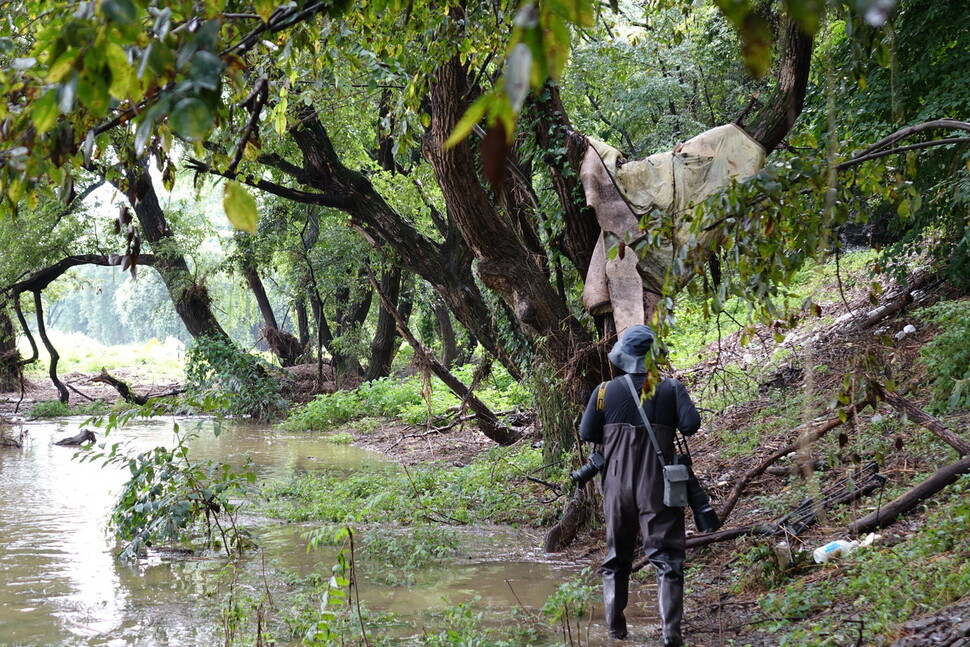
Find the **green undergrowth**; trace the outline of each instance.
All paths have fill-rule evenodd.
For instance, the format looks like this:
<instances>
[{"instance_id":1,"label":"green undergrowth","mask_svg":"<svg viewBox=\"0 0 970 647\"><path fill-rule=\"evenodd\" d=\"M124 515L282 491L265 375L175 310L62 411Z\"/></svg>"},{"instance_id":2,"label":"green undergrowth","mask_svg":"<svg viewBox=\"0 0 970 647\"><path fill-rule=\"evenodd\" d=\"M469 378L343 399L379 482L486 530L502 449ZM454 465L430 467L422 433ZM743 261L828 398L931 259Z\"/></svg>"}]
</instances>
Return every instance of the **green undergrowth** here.
<instances>
[{"instance_id":1,"label":"green undergrowth","mask_svg":"<svg viewBox=\"0 0 970 647\"><path fill-rule=\"evenodd\" d=\"M719 314L714 312L712 300L686 293L678 299L675 325L667 342L672 362L678 366L688 366L710 358L704 351L705 347L740 330L749 323L749 306L737 297L726 299ZM801 310L807 298L817 299L820 294L827 294L830 300L837 299L839 282L844 292L855 288L861 279L871 275L871 267L877 257L877 251L866 249L848 252L842 255L839 263L807 261L804 267L795 274L785 289L785 294L777 305L781 308L796 311Z\"/></svg>"},{"instance_id":2,"label":"green undergrowth","mask_svg":"<svg viewBox=\"0 0 970 647\"><path fill-rule=\"evenodd\" d=\"M364 383L358 389L319 395L306 405L296 408L283 423L283 428L292 431L326 431L352 420L380 415L397 418L409 424L421 423L430 418L441 417L460 405L460 400L435 376L426 381L423 375L404 378L388 377ZM530 393L500 366L493 366L489 376L480 383L474 393L495 412L528 406L531 402ZM475 365L467 365L453 372L466 385L472 384Z\"/></svg>"},{"instance_id":3,"label":"green undergrowth","mask_svg":"<svg viewBox=\"0 0 970 647\"><path fill-rule=\"evenodd\" d=\"M527 447L505 448L495 447L462 468L434 465L349 474L336 470L323 470L292 475L285 479L269 483L263 490L262 507L271 516L295 522L312 521L328 523L409 523L427 521L449 524L490 523L524 525L542 525L556 520L561 506L544 504L550 492L544 487L526 479L531 474L546 479L542 451Z\"/></svg>"},{"instance_id":4,"label":"green undergrowth","mask_svg":"<svg viewBox=\"0 0 970 647\"><path fill-rule=\"evenodd\" d=\"M894 546L875 546L858 550L842 561L820 565L808 564L794 570L801 577L791 578L769 567L763 575L773 589L759 598L765 629L773 633L777 645L813 645L821 647L855 644L883 644L900 624L915 616L936 610L970 593L970 502L966 496L970 487L970 475L964 475L929 507L925 522L919 530ZM811 562L811 556L803 556L802 561ZM861 628L863 642L858 642Z\"/></svg>"}]
</instances>

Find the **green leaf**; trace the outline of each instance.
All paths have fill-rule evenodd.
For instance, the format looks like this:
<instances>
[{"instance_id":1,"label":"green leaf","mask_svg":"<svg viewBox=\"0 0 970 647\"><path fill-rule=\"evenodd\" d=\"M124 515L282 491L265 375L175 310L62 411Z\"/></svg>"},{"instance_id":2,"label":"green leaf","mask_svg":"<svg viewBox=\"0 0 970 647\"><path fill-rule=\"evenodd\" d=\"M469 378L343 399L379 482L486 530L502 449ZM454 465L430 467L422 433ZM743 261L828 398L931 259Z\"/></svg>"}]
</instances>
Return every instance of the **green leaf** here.
<instances>
[{"instance_id":1,"label":"green leaf","mask_svg":"<svg viewBox=\"0 0 970 647\"><path fill-rule=\"evenodd\" d=\"M106 18L111 21L118 23L125 24L133 22L137 16L137 10L133 0L102 0L101 5L101 10Z\"/></svg>"},{"instance_id":2,"label":"green leaf","mask_svg":"<svg viewBox=\"0 0 970 647\"><path fill-rule=\"evenodd\" d=\"M122 99L127 97L131 86L132 76L132 69L128 59L127 55L122 47L116 43L111 42L107 46L104 53L106 61L111 71L112 76L109 91L112 97Z\"/></svg>"},{"instance_id":3,"label":"green leaf","mask_svg":"<svg viewBox=\"0 0 970 647\"><path fill-rule=\"evenodd\" d=\"M491 95L484 95L477 100L467 109L465 113L456 125L453 131L447 140L444 145L445 149L451 148L468 137L476 125L482 120L492 101Z\"/></svg>"},{"instance_id":4,"label":"green leaf","mask_svg":"<svg viewBox=\"0 0 970 647\"><path fill-rule=\"evenodd\" d=\"M170 122L173 132L180 137L188 141L202 141L214 125L214 116L204 101L194 97L189 97L183 99L176 104L170 116Z\"/></svg>"},{"instance_id":5,"label":"green leaf","mask_svg":"<svg viewBox=\"0 0 970 647\"><path fill-rule=\"evenodd\" d=\"M271 16L275 10L277 5L276 0L254 0L254 7L257 14L261 17L263 21L268 23Z\"/></svg>"},{"instance_id":6,"label":"green leaf","mask_svg":"<svg viewBox=\"0 0 970 647\"><path fill-rule=\"evenodd\" d=\"M38 134L42 134L48 131L53 127L57 120L58 114L57 98L55 90L50 90L34 103L33 110L31 117L35 128Z\"/></svg>"},{"instance_id":7,"label":"green leaf","mask_svg":"<svg viewBox=\"0 0 970 647\"><path fill-rule=\"evenodd\" d=\"M741 34L743 45L743 55L746 66L751 74L756 78L761 78L769 69L771 60L772 44L772 35L771 30L764 18L752 11L746 15L741 26Z\"/></svg>"},{"instance_id":8,"label":"green leaf","mask_svg":"<svg viewBox=\"0 0 970 647\"><path fill-rule=\"evenodd\" d=\"M785 4L789 15L806 34L813 35L818 31L825 6L823 0L786 0Z\"/></svg>"},{"instance_id":9,"label":"green leaf","mask_svg":"<svg viewBox=\"0 0 970 647\"><path fill-rule=\"evenodd\" d=\"M225 186L223 201L223 205L226 215L230 222L235 228L255 234L258 217L258 213L255 199L243 185L234 181L228 181Z\"/></svg>"}]
</instances>

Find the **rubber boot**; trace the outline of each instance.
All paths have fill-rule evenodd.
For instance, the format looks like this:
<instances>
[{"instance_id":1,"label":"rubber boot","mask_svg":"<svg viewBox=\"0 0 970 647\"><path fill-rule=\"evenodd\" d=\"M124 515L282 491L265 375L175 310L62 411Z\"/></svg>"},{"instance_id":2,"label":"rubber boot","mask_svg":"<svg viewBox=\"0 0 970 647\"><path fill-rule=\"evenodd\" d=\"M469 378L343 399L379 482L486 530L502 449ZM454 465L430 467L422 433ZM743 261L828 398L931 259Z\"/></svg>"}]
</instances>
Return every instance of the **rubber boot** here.
<instances>
[{"instance_id":1,"label":"rubber boot","mask_svg":"<svg viewBox=\"0 0 970 647\"><path fill-rule=\"evenodd\" d=\"M684 644L681 632L681 625L683 613L683 577L679 574L669 571L658 576L658 588L659 608L662 622L664 643L665 647L680 647Z\"/></svg>"},{"instance_id":2,"label":"rubber boot","mask_svg":"<svg viewBox=\"0 0 970 647\"><path fill-rule=\"evenodd\" d=\"M628 634L624 612L628 599L628 587L629 583L628 576L618 575L614 573L603 574L603 593L605 617L610 638L621 640L627 638Z\"/></svg>"}]
</instances>

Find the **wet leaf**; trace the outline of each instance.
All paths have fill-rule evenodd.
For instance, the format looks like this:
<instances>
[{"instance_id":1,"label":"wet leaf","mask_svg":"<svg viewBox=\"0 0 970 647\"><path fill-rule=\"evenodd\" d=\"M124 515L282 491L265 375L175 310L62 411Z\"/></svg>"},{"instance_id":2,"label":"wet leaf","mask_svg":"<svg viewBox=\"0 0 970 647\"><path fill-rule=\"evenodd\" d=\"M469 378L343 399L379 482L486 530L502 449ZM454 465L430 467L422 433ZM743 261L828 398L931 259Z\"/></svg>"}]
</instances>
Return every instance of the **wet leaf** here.
<instances>
[{"instance_id":1,"label":"wet leaf","mask_svg":"<svg viewBox=\"0 0 970 647\"><path fill-rule=\"evenodd\" d=\"M39 100L34 103L33 110L31 117L35 128L38 134L42 134L50 130L56 122L59 114L58 110L56 94L52 89L43 95Z\"/></svg>"},{"instance_id":2,"label":"wet leaf","mask_svg":"<svg viewBox=\"0 0 970 647\"><path fill-rule=\"evenodd\" d=\"M226 215L230 222L235 228L255 234L258 220L258 213L255 199L243 185L234 181L228 181L225 186L223 201L223 205Z\"/></svg>"}]
</instances>

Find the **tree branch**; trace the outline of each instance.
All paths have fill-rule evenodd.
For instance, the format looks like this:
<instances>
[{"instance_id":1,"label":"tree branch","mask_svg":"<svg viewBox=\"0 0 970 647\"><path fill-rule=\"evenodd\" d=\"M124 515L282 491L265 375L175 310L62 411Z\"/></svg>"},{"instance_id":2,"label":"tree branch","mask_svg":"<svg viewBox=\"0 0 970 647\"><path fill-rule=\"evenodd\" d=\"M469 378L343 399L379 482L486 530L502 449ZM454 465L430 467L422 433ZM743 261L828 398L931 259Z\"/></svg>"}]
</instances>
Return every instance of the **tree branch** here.
<instances>
[{"instance_id":1,"label":"tree branch","mask_svg":"<svg viewBox=\"0 0 970 647\"><path fill-rule=\"evenodd\" d=\"M344 210L349 209L353 204L353 200L343 196L337 196L319 193L311 193L286 187L247 175L243 176L235 172L217 170L206 163L195 159L190 159L187 164L188 168L199 173L204 173L238 181L252 187L292 201Z\"/></svg>"}]
</instances>

